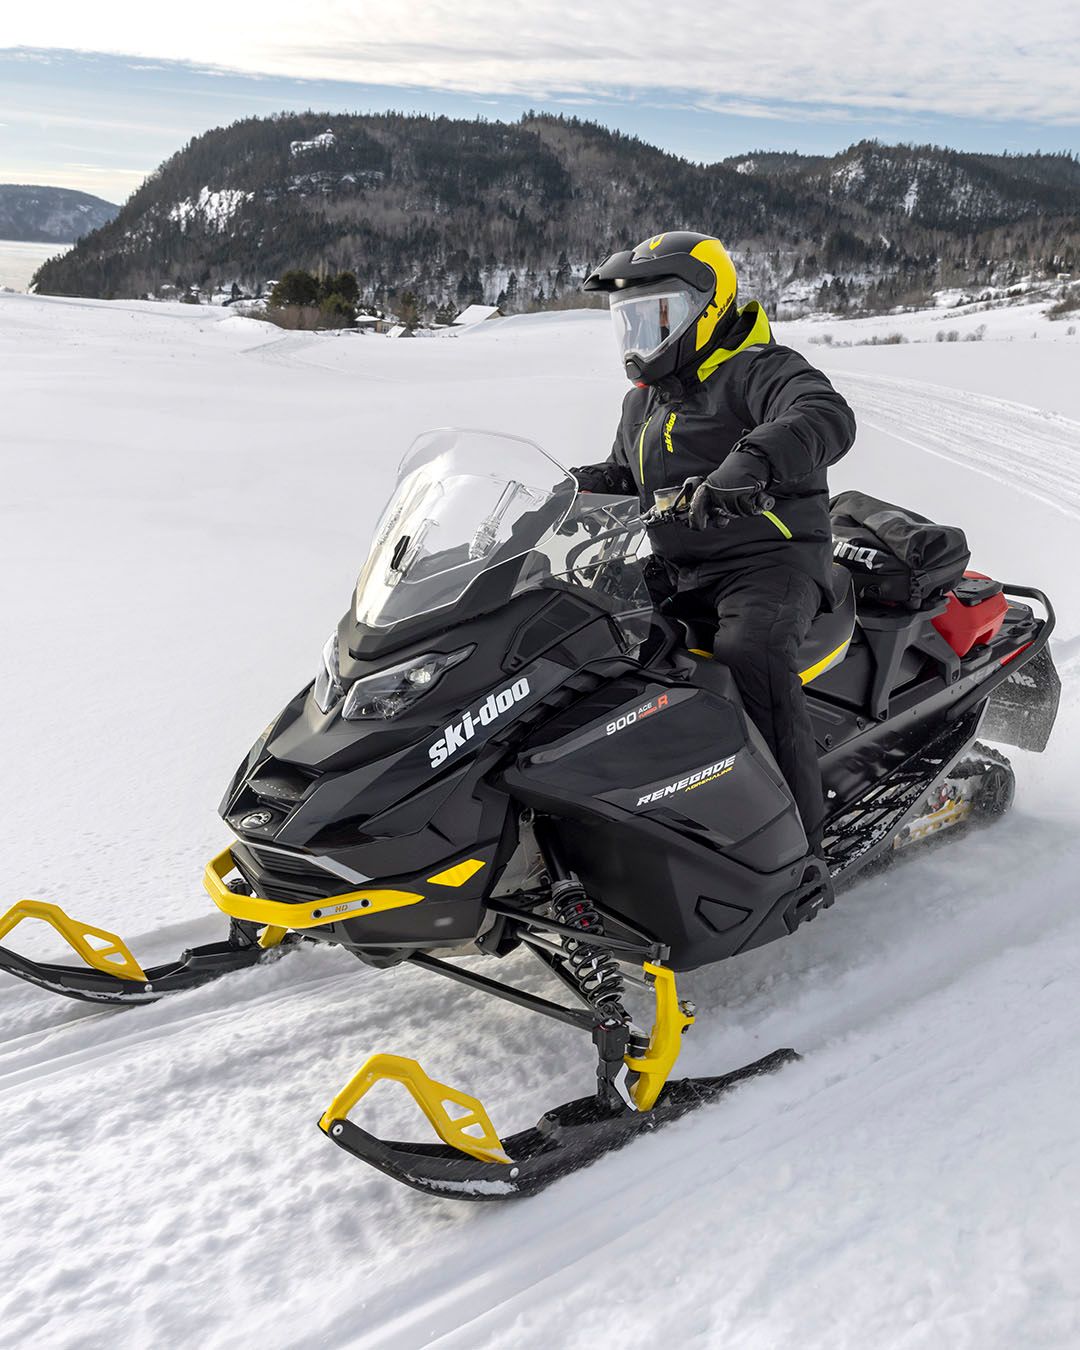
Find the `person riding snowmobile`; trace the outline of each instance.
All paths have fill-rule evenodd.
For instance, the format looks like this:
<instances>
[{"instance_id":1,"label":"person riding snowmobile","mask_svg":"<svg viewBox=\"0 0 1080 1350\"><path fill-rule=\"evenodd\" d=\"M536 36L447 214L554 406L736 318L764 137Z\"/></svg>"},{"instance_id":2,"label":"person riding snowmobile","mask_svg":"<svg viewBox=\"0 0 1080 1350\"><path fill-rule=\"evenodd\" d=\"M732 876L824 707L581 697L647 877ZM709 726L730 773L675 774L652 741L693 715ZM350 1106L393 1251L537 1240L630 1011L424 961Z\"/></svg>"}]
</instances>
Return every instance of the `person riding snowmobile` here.
<instances>
[{"instance_id":1,"label":"person riding snowmobile","mask_svg":"<svg viewBox=\"0 0 1080 1350\"><path fill-rule=\"evenodd\" d=\"M832 605L832 553L826 468L846 454L856 436L853 412L826 377L792 349L774 342L766 314L756 300L738 307L736 270L721 241L699 233L664 232L609 257L583 282L585 291L606 292L626 372L634 386L626 395L612 453L605 463L572 469L582 491L635 494L650 508L655 491L683 484L690 499L689 522L663 521L649 528L657 561L649 581L655 600L675 615L714 610L718 620L713 654L730 668L748 713L764 736L796 799L810 844L820 843L824 809L816 745L798 674L798 650L817 612Z\"/></svg>"}]
</instances>

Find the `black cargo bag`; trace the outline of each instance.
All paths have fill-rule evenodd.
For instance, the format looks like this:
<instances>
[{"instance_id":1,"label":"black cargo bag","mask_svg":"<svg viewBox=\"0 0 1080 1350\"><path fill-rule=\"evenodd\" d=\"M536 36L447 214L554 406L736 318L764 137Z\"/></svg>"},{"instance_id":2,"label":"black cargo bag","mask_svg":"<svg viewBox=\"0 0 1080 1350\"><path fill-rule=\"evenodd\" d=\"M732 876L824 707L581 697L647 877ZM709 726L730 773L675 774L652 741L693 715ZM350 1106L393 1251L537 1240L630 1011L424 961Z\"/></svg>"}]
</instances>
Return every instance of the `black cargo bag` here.
<instances>
[{"instance_id":1,"label":"black cargo bag","mask_svg":"<svg viewBox=\"0 0 1080 1350\"><path fill-rule=\"evenodd\" d=\"M853 490L836 496L830 504L835 559L851 571L857 595L866 599L899 605L913 611L932 605L960 581L971 557L965 536L959 528L939 525L913 512Z\"/></svg>"}]
</instances>

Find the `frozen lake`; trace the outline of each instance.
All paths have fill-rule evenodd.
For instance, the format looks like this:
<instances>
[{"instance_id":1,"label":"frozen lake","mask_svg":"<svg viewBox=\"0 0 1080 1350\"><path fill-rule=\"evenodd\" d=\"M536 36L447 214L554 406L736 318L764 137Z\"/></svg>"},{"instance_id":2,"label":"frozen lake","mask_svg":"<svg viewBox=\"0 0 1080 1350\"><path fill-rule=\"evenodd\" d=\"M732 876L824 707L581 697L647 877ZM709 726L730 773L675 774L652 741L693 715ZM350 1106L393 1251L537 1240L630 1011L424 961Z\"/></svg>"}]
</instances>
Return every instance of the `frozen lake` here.
<instances>
[{"instance_id":1,"label":"frozen lake","mask_svg":"<svg viewBox=\"0 0 1080 1350\"><path fill-rule=\"evenodd\" d=\"M50 258L68 251L73 245L69 243L43 243L0 240L0 286L19 291L26 291L33 275L40 265Z\"/></svg>"}]
</instances>

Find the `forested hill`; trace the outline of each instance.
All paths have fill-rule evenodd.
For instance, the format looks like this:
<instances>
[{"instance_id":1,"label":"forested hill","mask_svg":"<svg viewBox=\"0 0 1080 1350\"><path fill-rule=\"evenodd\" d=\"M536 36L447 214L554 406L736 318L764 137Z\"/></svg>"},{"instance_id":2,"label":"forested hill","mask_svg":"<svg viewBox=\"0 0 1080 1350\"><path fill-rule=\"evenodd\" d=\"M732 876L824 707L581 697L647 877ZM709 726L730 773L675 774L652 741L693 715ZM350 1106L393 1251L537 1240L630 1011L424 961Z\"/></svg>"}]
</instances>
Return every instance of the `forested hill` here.
<instances>
[{"instance_id":1,"label":"forested hill","mask_svg":"<svg viewBox=\"0 0 1080 1350\"><path fill-rule=\"evenodd\" d=\"M20 241L68 243L104 225L117 214L118 207L98 197L80 191L49 186L0 184L0 239Z\"/></svg>"},{"instance_id":2,"label":"forested hill","mask_svg":"<svg viewBox=\"0 0 1080 1350\"><path fill-rule=\"evenodd\" d=\"M131 297L172 287L256 287L292 267L356 271L365 300L392 308L400 293L411 289L429 311L440 303L497 302L512 310L557 300L575 290L586 268L609 252L662 229L689 228L718 234L737 252L745 293L788 308L916 302L941 285L1009 284L1028 272L1074 271L1080 263L1080 161L1068 155L995 156L863 142L831 158L759 153L706 166L691 163L634 139L578 120L531 115L514 124L399 115L308 114L245 120L196 138L152 175L112 220L38 273L41 293Z\"/></svg>"}]
</instances>

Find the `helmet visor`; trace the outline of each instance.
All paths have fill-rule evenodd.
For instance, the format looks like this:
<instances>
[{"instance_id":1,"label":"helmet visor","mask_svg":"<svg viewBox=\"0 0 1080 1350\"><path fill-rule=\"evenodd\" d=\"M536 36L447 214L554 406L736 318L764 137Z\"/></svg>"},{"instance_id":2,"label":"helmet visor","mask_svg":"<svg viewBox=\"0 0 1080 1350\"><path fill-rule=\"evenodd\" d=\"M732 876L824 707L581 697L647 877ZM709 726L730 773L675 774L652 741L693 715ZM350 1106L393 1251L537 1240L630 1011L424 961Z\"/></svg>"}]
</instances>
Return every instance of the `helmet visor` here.
<instances>
[{"instance_id":1,"label":"helmet visor","mask_svg":"<svg viewBox=\"0 0 1080 1350\"><path fill-rule=\"evenodd\" d=\"M666 346L678 340L700 313L704 305L704 297L692 287L675 279L665 279L654 284L613 293L610 298L610 311L620 352L624 359L632 354L644 360L650 359Z\"/></svg>"}]
</instances>

